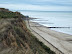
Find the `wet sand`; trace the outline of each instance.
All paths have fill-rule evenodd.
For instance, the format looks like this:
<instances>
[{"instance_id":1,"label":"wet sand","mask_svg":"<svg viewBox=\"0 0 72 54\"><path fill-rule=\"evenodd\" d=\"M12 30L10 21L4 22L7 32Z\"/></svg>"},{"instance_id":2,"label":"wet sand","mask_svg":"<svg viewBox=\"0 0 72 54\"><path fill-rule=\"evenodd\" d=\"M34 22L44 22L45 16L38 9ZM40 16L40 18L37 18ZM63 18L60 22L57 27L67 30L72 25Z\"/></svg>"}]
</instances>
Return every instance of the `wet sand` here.
<instances>
[{"instance_id":1,"label":"wet sand","mask_svg":"<svg viewBox=\"0 0 72 54\"><path fill-rule=\"evenodd\" d=\"M72 54L72 35L67 34L55 31L48 28L37 23L36 22L26 21L26 24L27 26L35 36L47 46L52 50L56 52L56 54Z\"/></svg>"}]
</instances>

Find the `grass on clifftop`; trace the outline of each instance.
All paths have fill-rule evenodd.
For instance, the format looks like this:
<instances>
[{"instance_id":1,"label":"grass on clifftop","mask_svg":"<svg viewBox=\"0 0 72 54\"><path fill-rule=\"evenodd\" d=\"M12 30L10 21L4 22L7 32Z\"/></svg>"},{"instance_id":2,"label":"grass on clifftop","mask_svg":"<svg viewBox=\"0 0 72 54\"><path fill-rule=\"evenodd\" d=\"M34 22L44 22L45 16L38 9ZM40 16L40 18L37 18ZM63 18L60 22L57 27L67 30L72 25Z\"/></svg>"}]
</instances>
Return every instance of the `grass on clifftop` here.
<instances>
[{"instance_id":1,"label":"grass on clifftop","mask_svg":"<svg viewBox=\"0 0 72 54\"><path fill-rule=\"evenodd\" d=\"M8 10L9 9L1 8L0 9L0 18L23 18L24 17L21 13L17 12L13 12Z\"/></svg>"}]
</instances>

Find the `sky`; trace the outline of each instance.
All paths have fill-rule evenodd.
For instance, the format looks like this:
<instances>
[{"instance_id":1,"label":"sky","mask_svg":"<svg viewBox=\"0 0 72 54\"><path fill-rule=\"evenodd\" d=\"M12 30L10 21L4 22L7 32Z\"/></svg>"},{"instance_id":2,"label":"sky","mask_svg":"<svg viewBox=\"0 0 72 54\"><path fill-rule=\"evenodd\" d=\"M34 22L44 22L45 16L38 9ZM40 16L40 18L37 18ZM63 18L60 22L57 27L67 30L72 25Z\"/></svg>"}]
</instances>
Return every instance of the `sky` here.
<instances>
[{"instance_id":1,"label":"sky","mask_svg":"<svg viewBox=\"0 0 72 54\"><path fill-rule=\"evenodd\" d=\"M34 10L47 11L72 11L72 0L1 0L0 3L0 7L7 8L14 10Z\"/></svg>"}]
</instances>

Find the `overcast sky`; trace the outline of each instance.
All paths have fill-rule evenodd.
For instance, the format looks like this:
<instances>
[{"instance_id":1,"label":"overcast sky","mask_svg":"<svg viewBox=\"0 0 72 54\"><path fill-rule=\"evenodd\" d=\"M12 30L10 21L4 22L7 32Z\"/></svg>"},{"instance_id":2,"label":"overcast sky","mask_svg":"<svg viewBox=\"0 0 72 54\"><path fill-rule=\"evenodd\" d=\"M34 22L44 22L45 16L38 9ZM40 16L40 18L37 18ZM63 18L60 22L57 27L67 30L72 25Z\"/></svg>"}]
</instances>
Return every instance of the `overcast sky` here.
<instances>
[{"instance_id":1,"label":"overcast sky","mask_svg":"<svg viewBox=\"0 0 72 54\"><path fill-rule=\"evenodd\" d=\"M10 9L23 10L38 10L51 11L72 11L72 0L1 0L0 3L0 7L9 8Z\"/></svg>"}]
</instances>

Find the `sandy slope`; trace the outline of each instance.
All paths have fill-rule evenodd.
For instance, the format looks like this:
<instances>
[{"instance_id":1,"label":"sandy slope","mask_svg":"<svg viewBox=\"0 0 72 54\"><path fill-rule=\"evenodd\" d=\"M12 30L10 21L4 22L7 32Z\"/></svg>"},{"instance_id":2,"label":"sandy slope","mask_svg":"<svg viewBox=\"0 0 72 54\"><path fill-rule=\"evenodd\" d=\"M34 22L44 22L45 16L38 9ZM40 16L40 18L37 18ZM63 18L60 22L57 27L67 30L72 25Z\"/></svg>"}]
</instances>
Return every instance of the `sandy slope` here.
<instances>
[{"instance_id":1,"label":"sandy slope","mask_svg":"<svg viewBox=\"0 0 72 54\"><path fill-rule=\"evenodd\" d=\"M52 50L56 52L56 54L60 54L58 53L63 54L72 54L72 35L70 35L58 32L51 30L43 26L39 25L40 24L33 22L29 22L29 24L27 20L26 23L27 21L27 26L36 37L46 45L52 49ZM50 46L51 45L55 46L54 47ZM61 51L63 53L60 53ZM55 47L56 49L53 48ZM58 52L59 50L60 52ZM50 42L50 45L49 44ZM57 52L57 50L58 50L58 51Z\"/></svg>"}]
</instances>

